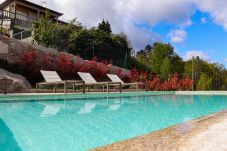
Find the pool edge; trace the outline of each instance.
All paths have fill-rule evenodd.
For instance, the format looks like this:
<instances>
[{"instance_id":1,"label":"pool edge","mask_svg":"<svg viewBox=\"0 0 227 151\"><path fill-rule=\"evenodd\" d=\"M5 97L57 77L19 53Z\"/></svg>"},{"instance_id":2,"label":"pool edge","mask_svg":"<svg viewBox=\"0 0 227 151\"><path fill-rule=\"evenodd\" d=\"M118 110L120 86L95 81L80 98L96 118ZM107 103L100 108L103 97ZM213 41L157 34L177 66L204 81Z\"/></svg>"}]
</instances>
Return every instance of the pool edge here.
<instances>
[{"instance_id":1,"label":"pool edge","mask_svg":"<svg viewBox=\"0 0 227 151\"><path fill-rule=\"evenodd\" d=\"M104 146L89 150L92 151L117 151L121 150L121 151L125 150L130 151L136 150L141 151L139 150L146 151L150 150L161 151L166 150L170 151L183 150L187 150L188 144L191 139L201 133L208 130L213 125L222 121L227 118L227 110L223 111L221 111L216 113L201 117L190 121L173 126L153 132L140 136L130 139L118 142Z\"/></svg>"}]
</instances>

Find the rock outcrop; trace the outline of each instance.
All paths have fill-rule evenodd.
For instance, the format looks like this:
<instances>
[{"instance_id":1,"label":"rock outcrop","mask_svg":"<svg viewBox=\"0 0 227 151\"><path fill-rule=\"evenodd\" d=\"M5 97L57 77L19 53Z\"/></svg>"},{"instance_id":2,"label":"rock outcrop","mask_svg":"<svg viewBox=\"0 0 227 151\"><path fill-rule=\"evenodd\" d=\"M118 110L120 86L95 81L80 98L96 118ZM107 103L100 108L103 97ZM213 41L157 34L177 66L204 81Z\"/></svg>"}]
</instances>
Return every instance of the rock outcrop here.
<instances>
[{"instance_id":1,"label":"rock outcrop","mask_svg":"<svg viewBox=\"0 0 227 151\"><path fill-rule=\"evenodd\" d=\"M58 55L59 52L57 50L50 48L48 48L38 45L25 42L10 38L2 36L0 36L0 59L7 60L9 64L17 63L21 60L20 59L21 54L25 53L30 50L33 50L38 51L41 53L56 55Z\"/></svg>"},{"instance_id":2,"label":"rock outcrop","mask_svg":"<svg viewBox=\"0 0 227 151\"><path fill-rule=\"evenodd\" d=\"M31 85L23 76L16 74L11 73L5 70L0 68L0 93L7 92L7 93L18 92L16 93L21 92L29 92L30 88L31 90Z\"/></svg>"},{"instance_id":3,"label":"rock outcrop","mask_svg":"<svg viewBox=\"0 0 227 151\"><path fill-rule=\"evenodd\" d=\"M57 57L60 53L64 53L65 52L60 52L54 49L50 48L48 48L38 45L25 42L10 38L2 36L0 36L0 59L7 60L9 64L18 63L20 60L21 54L23 54L31 50L37 51L42 54L50 54ZM117 74L114 72L118 71L118 69L122 71L124 75L130 75L130 71L125 69L120 68L116 66L110 65L108 65L109 69L109 72L112 73ZM87 60L85 60L77 56L66 53L64 54L71 55L72 57L72 58L75 63L78 62L82 63Z\"/></svg>"}]
</instances>

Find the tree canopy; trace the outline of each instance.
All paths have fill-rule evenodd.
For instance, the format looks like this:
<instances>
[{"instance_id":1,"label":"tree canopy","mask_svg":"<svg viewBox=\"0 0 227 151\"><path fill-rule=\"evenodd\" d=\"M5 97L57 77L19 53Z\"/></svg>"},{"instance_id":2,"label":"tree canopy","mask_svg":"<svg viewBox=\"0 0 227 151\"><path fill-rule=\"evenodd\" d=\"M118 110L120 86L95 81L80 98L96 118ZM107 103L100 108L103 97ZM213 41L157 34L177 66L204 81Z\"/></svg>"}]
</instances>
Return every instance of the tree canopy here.
<instances>
[{"instance_id":1,"label":"tree canopy","mask_svg":"<svg viewBox=\"0 0 227 151\"><path fill-rule=\"evenodd\" d=\"M51 47L56 49L60 51L63 51L71 53L75 55L78 55L85 59L90 60L94 58L98 59L100 61L107 61L111 62L115 65L122 67L124 67L127 61L129 62L131 52L131 48L129 43L125 34L121 33L117 34L112 34L111 26L108 21L103 20L97 27L89 28L83 27L81 23L79 23L76 19L66 25L59 24L55 22L51 21L48 14L40 18L34 25L35 35L35 39L38 43L47 47Z\"/></svg>"},{"instance_id":2,"label":"tree canopy","mask_svg":"<svg viewBox=\"0 0 227 151\"><path fill-rule=\"evenodd\" d=\"M47 14L40 18L34 25L35 39L39 44L57 49L59 51L64 51L76 55L78 55L87 60L97 59L99 61L106 61L120 67L131 69L136 67L138 71L147 71L155 75L159 75L163 80L167 80L171 74L178 73L182 76L193 77L195 84L195 88L202 89L209 89L211 86L220 88L225 87L227 88L227 71L225 70L224 66L216 63L210 63L197 57L188 61L184 61L175 51L173 46L169 43L157 42L152 44L148 44L142 49L136 53L136 57L131 56L132 48L128 39L124 33L112 33L111 25L108 21L103 19L96 27L88 28L85 27L75 19L68 24L64 25L51 21L47 12ZM206 87L202 87L203 81L209 81ZM213 86L217 83L221 83L226 83L225 85ZM192 75L192 68L194 73ZM220 79L220 77L225 77Z\"/></svg>"}]
</instances>

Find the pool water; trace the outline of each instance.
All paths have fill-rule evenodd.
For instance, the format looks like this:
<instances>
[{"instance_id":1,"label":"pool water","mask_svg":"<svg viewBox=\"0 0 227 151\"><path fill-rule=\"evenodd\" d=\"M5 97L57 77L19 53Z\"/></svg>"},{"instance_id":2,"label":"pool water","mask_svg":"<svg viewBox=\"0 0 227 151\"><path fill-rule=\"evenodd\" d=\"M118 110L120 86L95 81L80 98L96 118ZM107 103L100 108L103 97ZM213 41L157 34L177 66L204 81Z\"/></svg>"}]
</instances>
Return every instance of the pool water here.
<instances>
[{"instance_id":1,"label":"pool water","mask_svg":"<svg viewBox=\"0 0 227 151\"><path fill-rule=\"evenodd\" d=\"M8 102L4 101L0 103L0 146L1 150L20 151L83 151L130 138L151 132L193 119L219 111L227 109L227 96L201 96L197 95L193 96L160 95L161 96L144 96L122 97L85 98L75 99L64 99L44 100L40 101L35 99L27 101L18 101Z\"/></svg>"}]
</instances>

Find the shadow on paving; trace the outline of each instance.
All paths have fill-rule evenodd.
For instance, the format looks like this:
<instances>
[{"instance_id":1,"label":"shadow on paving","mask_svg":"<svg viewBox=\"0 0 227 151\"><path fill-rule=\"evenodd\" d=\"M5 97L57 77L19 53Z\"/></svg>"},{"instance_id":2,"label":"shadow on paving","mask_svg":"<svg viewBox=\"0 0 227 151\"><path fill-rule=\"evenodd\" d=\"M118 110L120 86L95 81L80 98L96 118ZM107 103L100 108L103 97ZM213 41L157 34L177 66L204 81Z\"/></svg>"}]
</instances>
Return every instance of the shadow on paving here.
<instances>
[{"instance_id":1,"label":"shadow on paving","mask_svg":"<svg viewBox=\"0 0 227 151\"><path fill-rule=\"evenodd\" d=\"M19 146L17 142L14 138L12 131L8 128L4 121L0 118L0 150L3 151L22 151L22 150Z\"/></svg>"}]
</instances>

